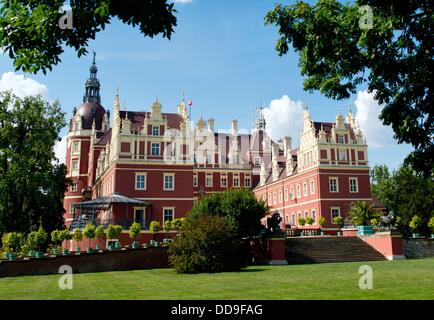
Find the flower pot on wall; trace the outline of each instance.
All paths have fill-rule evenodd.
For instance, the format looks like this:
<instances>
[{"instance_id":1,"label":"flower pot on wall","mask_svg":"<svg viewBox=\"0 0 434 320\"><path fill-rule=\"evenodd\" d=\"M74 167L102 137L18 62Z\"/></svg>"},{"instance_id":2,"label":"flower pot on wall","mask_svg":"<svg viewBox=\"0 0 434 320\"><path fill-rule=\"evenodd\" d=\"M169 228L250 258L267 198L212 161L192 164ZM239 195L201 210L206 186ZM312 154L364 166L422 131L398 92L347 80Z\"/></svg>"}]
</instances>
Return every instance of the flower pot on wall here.
<instances>
[{"instance_id":1,"label":"flower pot on wall","mask_svg":"<svg viewBox=\"0 0 434 320\"><path fill-rule=\"evenodd\" d=\"M15 253L9 253L8 256L8 260L11 261L15 261L17 257Z\"/></svg>"},{"instance_id":2,"label":"flower pot on wall","mask_svg":"<svg viewBox=\"0 0 434 320\"><path fill-rule=\"evenodd\" d=\"M97 251L101 250L101 248L100 244L96 244L95 248Z\"/></svg>"},{"instance_id":3,"label":"flower pot on wall","mask_svg":"<svg viewBox=\"0 0 434 320\"><path fill-rule=\"evenodd\" d=\"M43 253L38 251L38 252L35 253L35 257L37 258L41 258L45 255Z\"/></svg>"},{"instance_id":4,"label":"flower pot on wall","mask_svg":"<svg viewBox=\"0 0 434 320\"><path fill-rule=\"evenodd\" d=\"M324 236L325 234L325 232L321 230L320 234L322 235L320 236Z\"/></svg>"},{"instance_id":5,"label":"flower pot on wall","mask_svg":"<svg viewBox=\"0 0 434 320\"><path fill-rule=\"evenodd\" d=\"M69 255L69 253L68 249L63 249L62 251L62 255L65 256Z\"/></svg>"},{"instance_id":6,"label":"flower pot on wall","mask_svg":"<svg viewBox=\"0 0 434 320\"><path fill-rule=\"evenodd\" d=\"M139 248L139 243L136 241L135 240L132 244L132 249L136 249Z\"/></svg>"},{"instance_id":7,"label":"flower pot on wall","mask_svg":"<svg viewBox=\"0 0 434 320\"><path fill-rule=\"evenodd\" d=\"M337 234L337 236L342 236L342 231L338 231Z\"/></svg>"},{"instance_id":8,"label":"flower pot on wall","mask_svg":"<svg viewBox=\"0 0 434 320\"><path fill-rule=\"evenodd\" d=\"M417 233L413 233L412 236L414 238L418 238L421 236Z\"/></svg>"},{"instance_id":9,"label":"flower pot on wall","mask_svg":"<svg viewBox=\"0 0 434 320\"><path fill-rule=\"evenodd\" d=\"M59 253L57 248L54 248L52 251L52 255L57 256L58 254Z\"/></svg>"},{"instance_id":10,"label":"flower pot on wall","mask_svg":"<svg viewBox=\"0 0 434 320\"><path fill-rule=\"evenodd\" d=\"M369 226L357 226L358 231L357 234L358 235L371 235L375 233L374 228L372 226L368 225Z\"/></svg>"},{"instance_id":11,"label":"flower pot on wall","mask_svg":"<svg viewBox=\"0 0 434 320\"><path fill-rule=\"evenodd\" d=\"M81 250L80 247L77 246L75 251L77 255L78 252L79 254Z\"/></svg>"}]
</instances>

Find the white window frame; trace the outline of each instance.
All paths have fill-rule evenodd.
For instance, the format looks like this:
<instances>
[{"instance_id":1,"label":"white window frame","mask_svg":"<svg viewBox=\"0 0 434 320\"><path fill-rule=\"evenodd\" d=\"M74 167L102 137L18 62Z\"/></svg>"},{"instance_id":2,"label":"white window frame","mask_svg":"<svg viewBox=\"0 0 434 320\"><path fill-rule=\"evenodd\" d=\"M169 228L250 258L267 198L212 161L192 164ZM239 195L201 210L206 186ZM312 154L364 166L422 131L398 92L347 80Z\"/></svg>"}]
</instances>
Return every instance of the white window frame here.
<instances>
[{"instance_id":1,"label":"white window frame","mask_svg":"<svg viewBox=\"0 0 434 320\"><path fill-rule=\"evenodd\" d=\"M269 206L273 204L272 200L273 200L271 192L268 196L268 204Z\"/></svg>"},{"instance_id":2,"label":"white window frame","mask_svg":"<svg viewBox=\"0 0 434 320\"><path fill-rule=\"evenodd\" d=\"M279 203L282 203L283 201L283 191L281 190L280 189L278 195L279 199Z\"/></svg>"},{"instance_id":3,"label":"white window frame","mask_svg":"<svg viewBox=\"0 0 434 320\"><path fill-rule=\"evenodd\" d=\"M329 192L332 193L338 193L339 191L339 181L338 177L329 177ZM332 190L332 180L335 180L336 182L336 190Z\"/></svg>"},{"instance_id":4,"label":"white window frame","mask_svg":"<svg viewBox=\"0 0 434 320\"><path fill-rule=\"evenodd\" d=\"M347 161L347 151L344 149L339 149L338 152L338 161ZM343 155L343 157L340 156Z\"/></svg>"},{"instance_id":5,"label":"white window frame","mask_svg":"<svg viewBox=\"0 0 434 320\"><path fill-rule=\"evenodd\" d=\"M315 182L314 180L310 180L310 194L313 195L315 194Z\"/></svg>"},{"instance_id":6,"label":"white window frame","mask_svg":"<svg viewBox=\"0 0 434 320\"><path fill-rule=\"evenodd\" d=\"M76 182L72 182L70 188L70 192L77 192L78 190L78 183Z\"/></svg>"},{"instance_id":7,"label":"white window frame","mask_svg":"<svg viewBox=\"0 0 434 320\"><path fill-rule=\"evenodd\" d=\"M198 185L198 176L197 174L193 174L193 187L197 187Z\"/></svg>"},{"instance_id":8,"label":"white window frame","mask_svg":"<svg viewBox=\"0 0 434 320\"><path fill-rule=\"evenodd\" d=\"M244 186L247 187L251 187L251 176L249 175L245 175L244 178Z\"/></svg>"},{"instance_id":9,"label":"white window frame","mask_svg":"<svg viewBox=\"0 0 434 320\"><path fill-rule=\"evenodd\" d=\"M163 182L163 190L166 191L174 191L175 189L175 174L173 173L164 173ZM166 178L168 177L172 177L172 188L166 188Z\"/></svg>"},{"instance_id":10,"label":"white window frame","mask_svg":"<svg viewBox=\"0 0 434 320\"><path fill-rule=\"evenodd\" d=\"M341 216L341 212L340 207L330 207L330 211L331 221L334 225L333 220L334 216L335 217L333 214L333 210L337 210L338 212L338 216Z\"/></svg>"},{"instance_id":11,"label":"white window frame","mask_svg":"<svg viewBox=\"0 0 434 320\"><path fill-rule=\"evenodd\" d=\"M311 216L314 220L314 223L312 224L316 225L317 224L317 220L316 209L312 209L311 212Z\"/></svg>"},{"instance_id":12,"label":"white window frame","mask_svg":"<svg viewBox=\"0 0 434 320\"><path fill-rule=\"evenodd\" d=\"M284 200L287 201L288 201L288 188L285 188L284 191Z\"/></svg>"},{"instance_id":13,"label":"white window frame","mask_svg":"<svg viewBox=\"0 0 434 320\"><path fill-rule=\"evenodd\" d=\"M175 207L162 207L162 216L163 226L166 221L165 215L165 211L167 210L171 210L172 212L172 220L171 220L172 222L175 218Z\"/></svg>"},{"instance_id":14,"label":"white window frame","mask_svg":"<svg viewBox=\"0 0 434 320\"><path fill-rule=\"evenodd\" d=\"M240 178L239 174L234 174L233 177L233 187L240 187ZM237 183L235 182L238 181Z\"/></svg>"},{"instance_id":15,"label":"white window frame","mask_svg":"<svg viewBox=\"0 0 434 320\"><path fill-rule=\"evenodd\" d=\"M226 188L228 187L228 181L227 174L221 174L220 179L220 186Z\"/></svg>"},{"instance_id":16,"label":"white window frame","mask_svg":"<svg viewBox=\"0 0 434 320\"><path fill-rule=\"evenodd\" d=\"M213 187L213 174L211 174L207 173L206 175L205 173L205 187L209 188ZM210 183L207 182L211 181L210 182Z\"/></svg>"},{"instance_id":17,"label":"white window frame","mask_svg":"<svg viewBox=\"0 0 434 320\"><path fill-rule=\"evenodd\" d=\"M160 143L151 143L151 156L159 156L161 152L161 147ZM158 150L158 153L156 154L155 155L154 150Z\"/></svg>"},{"instance_id":18,"label":"white window frame","mask_svg":"<svg viewBox=\"0 0 434 320\"><path fill-rule=\"evenodd\" d=\"M349 177L349 192L352 193L358 193L359 191L358 177ZM355 181L355 190L352 190L352 188L351 181Z\"/></svg>"},{"instance_id":19,"label":"white window frame","mask_svg":"<svg viewBox=\"0 0 434 320\"><path fill-rule=\"evenodd\" d=\"M147 188L147 172L136 172L135 175L135 190L146 190ZM138 184L138 178L139 176L143 176L144 178L144 183L143 181L144 187L142 188L138 187L137 182Z\"/></svg>"},{"instance_id":20,"label":"white window frame","mask_svg":"<svg viewBox=\"0 0 434 320\"><path fill-rule=\"evenodd\" d=\"M78 171L80 167L80 163L79 159L71 159L71 171ZM77 165L76 168L74 168L74 163L78 164Z\"/></svg>"},{"instance_id":21,"label":"white window frame","mask_svg":"<svg viewBox=\"0 0 434 320\"><path fill-rule=\"evenodd\" d=\"M260 157L256 156L254 156L254 166L259 166L260 164Z\"/></svg>"},{"instance_id":22,"label":"white window frame","mask_svg":"<svg viewBox=\"0 0 434 320\"><path fill-rule=\"evenodd\" d=\"M291 186L290 189L290 198L291 200L295 199L295 193L294 186Z\"/></svg>"},{"instance_id":23,"label":"white window frame","mask_svg":"<svg viewBox=\"0 0 434 320\"><path fill-rule=\"evenodd\" d=\"M308 186L307 182L304 182L303 185L303 196L308 196Z\"/></svg>"},{"instance_id":24,"label":"white window frame","mask_svg":"<svg viewBox=\"0 0 434 320\"><path fill-rule=\"evenodd\" d=\"M159 136L160 134L160 126L157 126L153 125L152 128L152 136ZM155 130L156 128L156 132ZM156 133L158 134L155 134Z\"/></svg>"},{"instance_id":25,"label":"white window frame","mask_svg":"<svg viewBox=\"0 0 434 320\"><path fill-rule=\"evenodd\" d=\"M76 140L72 142L72 148L71 148L73 153L76 154L76 153L80 153L80 140ZM77 149L76 147L77 145Z\"/></svg>"},{"instance_id":26,"label":"white window frame","mask_svg":"<svg viewBox=\"0 0 434 320\"><path fill-rule=\"evenodd\" d=\"M338 134L338 143L341 144L345 144L345 135L341 134Z\"/></svg>"},{"instance_id":27,"label":"white window frame","mask_svg":"<svg viewBox=\"0 0 434 320\"><path fill-rule=\"evenodd\" d=\"M273 204L277 204L277 192L273 192Z\"/></svg>"},{"instance_id":28,"label":"white window frame","mask_svg":"<svg viewBox=\"0 0 434 320\"><path fill-rule=\"evenodd\" d=\"M301 189L300 184L297 184L296 187L296 196L297 198L301 198Z\"/></svg>"}]
</instances>

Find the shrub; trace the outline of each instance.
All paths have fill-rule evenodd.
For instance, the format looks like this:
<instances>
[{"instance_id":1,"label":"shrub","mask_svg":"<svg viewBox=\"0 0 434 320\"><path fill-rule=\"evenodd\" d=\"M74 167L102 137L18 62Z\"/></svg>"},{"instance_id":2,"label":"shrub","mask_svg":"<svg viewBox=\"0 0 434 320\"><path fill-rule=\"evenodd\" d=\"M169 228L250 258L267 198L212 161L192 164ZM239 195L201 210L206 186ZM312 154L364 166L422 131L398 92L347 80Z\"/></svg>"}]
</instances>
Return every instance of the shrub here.
<instances>
[{"instance_id":1,"label":"shrub","mask_svg":"<svg viewBox=\"0 0 434 320\"><path fill-rule=\"evenodd\" d=\"M154 233L158 232L161 228L160 222L156 221L152 221L150 224L150 228L149 228L152 233Z\"/></svg>"},{"instance_id":2,"label":"shrub","mask_svg":"<svg viewBox=\"0 0 434 320\"><path fill-rule=\"evenodd\" d=\"M320 217L318 222L322 229L325 225L326 225L327 221L325 217L323 216Z\"/></svg>"},{"instance_id":3,"label":"shrub","mask_svg":"<svg viewBox=\"0 0 434 320\"><path fill-rule=\"evenodd\" d=\"M351 223L356 225L363 226L369 225L371 220L379 217L379 215L378 211L373 208L373 205L366 201L358 201L354 203L353 203L349 211L349 219Z\"/></svg>"},{"instance_id":4,"label":"shrub","mask_svg":"<svg viewBox=\"0 0 434 320\"><path fill-rule=\"evenodd\" d=\"M23 246L25 241L24 242L25 237L22 233L14 232L9 232L11 233L7 233L3 234L2 239L2 249L4 252L13 253L17 253L21 252L22 246Z\"/></svg>"},{"instance_id":5,"label":"shrub","mask_svg":"<svg viewBox=\"0 0 434 320\"><path fill-rule=\"evenodd\" d=\"M409 227L415 232L419 230L419 229L422 225L422 220L419 216L415 215L411 220L409 224Z\"/></svg>"},{"instance_id":6,"label":"shrub","mask_svg":"<svg viewBox=\"0 0 434 320\"><path fill-rule=\"evenodd\" d=\"M343 218L341 216L337 216L333 218L333 223L338 225L342 225L343 223Z\"/></svg>"},{"instance_id":7,"label":"shrub","mask_svg":"<svg viewBox=\"0 0 434 320\"><path fill-rule=\"evenodd\" d=\"M99 240L103 239L105 235L105 231L103 226L101 225L97 227L96 226L95 233L95 237Z\"/></svg>"},{"instance_id":8,"label":"shrub","mask_svg":"<svg viewBox=\"0 0 434 320\"><path fill-rule=\"evenodd\" d=\"M431 229L434 234L434 216L432 216L429 221L428 223L428 227L431 228Z\"/></svg>"},{"instance_id":9,"label":"shrub","mask_svg":"<svg viewBox=\"0 0 434 320\"><path fill-rule=\"evenodd\" d=\"M170 255L169 259L171 264L178 273L190 273L213 272L238 271L242 266L240 246L240 241L234 232L233 226L225 219L217 215L206 215L193 219L187 219L180 234L170 246Z\"/></svg>"},{"instance_id":10,"label":"shrub","mask_svg":"<svg viewBox=\"0 0 434 320\"><path fill-rule=\"evenodd\" d=\"M81 229L77 228L78 229L75 229L72 236L73 238L77 243L77 246L79 242L83 240L83 233Z\"/></svg>"},{"instance_id":11,"label":"shrub","mask_svg":"<svg viewBox=\"0 0 434 320\"><path fill-rule=\"evenodd\" d=\"M164 231L171 231L173 229L172 222L171 220L167 220L167 222L166 220L163 227Z\"/></svg>"},{"instance_id":12,"label":"shrub","mask_svg":"<svg viewBox=\"0 0 434 320\"><path fill-rule=\"evenodd\" d=\"M140 224L136 222L134 222L130 227L129 231L129 235L132 240L135 240L140 234L142 228Z\"/></svg>"},{"instance_id":13,"label":"shrub","mask_svg":"<svg viewBox=\"0 0 434 320\"><path fill-rule=\"evenodd\" d=\"M172 221L172 229L176 231L180 231L185 220L185 218L177 218Z\"/></svg>"},{"instance_id":14,"label":"shrub","mask_svg":"<svg viewBox=\"0 0 434 320\"><path fill-rule=\"evenodd\" d=\"M108 239L115 239L119 237L119 236L122 232L122 226L118 225L109 225L106 231L106 235Z\"/></svg>"},{"instance_id":15,"label":"shrub","mask_svg":"<svg viewBox=\"0 0 434 320\"><path fill-rule=\"evenodd\" d=\"M379 226L379 222L377 218L374 218L370 220L370 225L375 226L373 227L377 227Z\"/></svg>"},{"instance_id":16,"label":"shrub","mask_svg":"<svg viewBox=\"0 0 434 320\"><path fill-rule=\"evenodd\" d=\"M50 238L51 236L51 241L53 244L58 246L58 245L62 243L62 231L58 230L53 230L51 233Z\"/></svg>"},{"instance_id":17,"label":"shrub","mask_svg":"<svg viewBox=\"0 0 434 320\"><path fill-rule=\"evenodd\" d=\"M316 221L311 217L307 217L306 220L306 224L309 225L314 225L312 224Z\"/></svg>"},{"instance_id":18,"label":"shrub","mask_svg":"<svg viewBox=\"0 0 434 320\"><path fill-rule=\"evenodd\" d=\"M299 218L298 221L299 225L304 226L306 224L306 220L303 218Z\"/></svg>"},{"instance_id":19,"label":"shrub","mask_svg":"<svg viewBox=\"0 0 434 320\"><path fill-rule=\"evenodd\" d=\"M90 246L91 239L93 239L95 238L95 230L96 228L94 224L88 223L85 227L83 233L83 234L85 238L89 239L89 248Z\"/></svg>"},{"instance_id":20,"label":"shrub","mask_svg":"<svg viewBox=\"0 0 434 320\"><path fill-rule=\"evenodd\" d=\"M40 251L42 247L47 240L48 236L47 234L42 227L41 225L38 230L39 231L33 231L28 234L27 241L27 245L29 250L38 250Z\"/></svg>"}]
</instances>

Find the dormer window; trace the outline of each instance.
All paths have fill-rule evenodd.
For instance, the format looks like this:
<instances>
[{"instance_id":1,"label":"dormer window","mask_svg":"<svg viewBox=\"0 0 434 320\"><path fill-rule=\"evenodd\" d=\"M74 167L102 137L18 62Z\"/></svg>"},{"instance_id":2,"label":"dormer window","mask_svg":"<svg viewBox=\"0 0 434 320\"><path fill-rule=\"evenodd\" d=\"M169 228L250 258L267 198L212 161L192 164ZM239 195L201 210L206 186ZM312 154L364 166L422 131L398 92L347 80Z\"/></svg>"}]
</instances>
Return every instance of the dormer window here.
<instances>
[{"instance_id":1,"label":"dormer window","mask_svg":"<svg viewBox=\"0 0 434 320\"><path fill-rule=\"evenodd\" d=\"M344 135L338 135L338 143L340 144L344 144L345 142Z\"/></svg>"},{"instance_id":2,"label":"dormer window","mask_svg":"<svg viewBox=\"0 0 434 320\"><path fill-rule=\"evenodd\" d=\"M153 126L152 129L152 135L155 136L159 136L160 134L160 130L159 126Z\"/></svg>"}]
</instances>

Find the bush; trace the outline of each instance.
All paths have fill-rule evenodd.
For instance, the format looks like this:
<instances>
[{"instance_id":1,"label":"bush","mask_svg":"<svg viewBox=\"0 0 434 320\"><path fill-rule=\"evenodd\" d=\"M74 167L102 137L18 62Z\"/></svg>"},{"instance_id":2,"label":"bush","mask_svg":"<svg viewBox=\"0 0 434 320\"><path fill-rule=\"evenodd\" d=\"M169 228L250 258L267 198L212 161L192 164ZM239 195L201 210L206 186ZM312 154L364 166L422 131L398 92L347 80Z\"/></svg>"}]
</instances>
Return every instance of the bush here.
<instances>
[{"instance_id":1,"label":"bush","mask_svg":"<svg viewBox=\"0 0 434 320\"><path fill-rule=\"evenodd\" d=\"M434 234L434 216L432 216L429 221L428 223L428 227L431 228L431 229Z\"/></svg>"},{"instance_id":2,"label":"bush","mask_svg":"<svg viewBox=\"0 0 434 320\"><path fill-rule=\"evenodd\" d=\"M304 226L306 224L306 220L303 218L299 218L298 221L299 225Z\"/></svg>"},{"instance_id":3,"label":"bush","mask_svg":"<svg viewBox=\"0 0 434 320\"><path fill-rule=\"evenodd\" d=\"M122 226L118 225L109 225L106 231L106 235L108 239L115 239L119 237L119 236L122 232Z\"/></svg>"},{"instance_id":4,"label":"bush","mask_svg":"<svg viewBox=\"0 0 434 320\"><path fill-rule=\"evenodd\" d=\"M160 222L156 221L152 221L150 224L150 228L149 228L152 233L156 233L156 232L160 231L161 227Z\"/></svg>"},{"instance_id":5,"label":"bush","mask_svg":"<svg viewBox=\"0 0 434 320\"><path fill-rule=\"evenodd\" d=\"M142 228L140 224L136 222L134 222L130 227L129 231L129 235L132 240L135 240L140 234Z\"/></svg>"},{"instance_id":6,"label":"bush","mask_svg":"<svg viewBox=\"0 0 434 320\"><path fill-rule=\"evenodd\" d=\"M170 254L169 261L178 273L192 273L211 272L238 271L242 266L240 246L240 241L234 232L233 226L225 219L217 215L205 215L192 219L187 219L180 234L170 246Z\"/></svg>"},{"instance_id":7,"label":"bush","mask_svg":"<svg viewBox=\"0 0 434 320\"><path fill-rule=\"evenodd\" d=\"M17 253L21 252L23 246L25 241L24 242L25 237L22 233L14 232L10 232L12 233L7 233L3 234L2 239L2 248L3 252L13 253Z\"/></svg>"},{"instance_id":8,"label":"bush","mask_svg":"<svg viewBox=\"0 0 434 320\"><path fill-rule=\"evenodd\" d=\"M379 215L378 211L373 208L373 205L366 201L358 201L354 203L353 203L349 211L349 221L353 224L360 226L365 226L370 225L370 221L373 219L378 218L380 214Z\"/></svg>"},{"instance_id":9,"label":"bush","mask_svg":"<svg viewBox=\"0 0 434 320\"><path fill-rule=\"evenodd\" d=\"M172 221L172 229L176 231L180 231L184 222L186 218L182 217L184 218L177 218Z\"/></svg>"},{"instance_id":10,"label":"bush","mask_svg":"<svg viewBox=\"0 0 434 320\"><path fill-rule=\"evenodd\" d=\"M163 229L165 230L163 231L171 231L173 229L172 225L172 221L170 220L166 220L168 221L165 221Z\"/></svg>"},{"instance_id":11,"label":"bush","mask_svg":"<svg viewBox=\"0 0 434 320\"><path fill-rule=\"evenodd\" d=\"M95 238L95 230L96 228L94 224L88 223L85 227L83 233L84 237L88 239L89 241L89 248L90 246L91 239L93 239Z\"/></svg>"},{"instance_id":12,"label":"bush","mask_svg":"<svg viewBox=\"0 0 434 320\"><path fill-rule=\"evenodd\" d=\"M58 246L58 245L62 243L62 231L58 230L53 230L51 233L50 238L51 236L51 241L53 244Z\"/></svg>"},{"instance_id":13,"label":"bush","mask_svg":"<svg viewBox=\"0 0 434 320\"><path fill-rule=\"evenodd\" d=\"M326 225L327 221L325 217L323 216L320 217L318 222L322 229L325 225Z\"/></svg>"},{"instance_id":14,"label":"bush","mask_svg":"<svg viewBox=\"0 0 434 320\"><path fill-rule=\"evenodd\" d=\"M221 193L215 193L202 197L194 206L188 215L189 218L196 218L203 215L219 215L227 220L234 228L235 233L240 237L244 237L255 236L259 234L262 228L261 219L268 214L268 209L263 200L258 200L251 190L243 188L235 188Z\"/></svg>"},{"instance_id":15,"label":"bush","mask_svg":"<svg viewBox=\"0 0 434 320\"><path fill-rule=\"evenodd\" d=\"M337 216L333 218L333 223L338 225L342 225L343 223L343 218L341 216Z\"/></svg>"},{"instance_id":16,"label":"bush","mask_svg":"<svg viewBox=\"0 0 434 320\"><path fill-rule=\"evenodd\" d=\"M79 242L83 240L83 233L81 229L77 228L78 229L75 229L72 236L73 238L77 243L77 246Z\"/></svg>"},{"instance_id":17,"label":"bush","mask_svg":"<svg viewBox=\"0 0 434 320\"><path fill-rule=\"evenodd\" d=\"M47 240L48 236L47 234L42 227L41 225L38 230L39 231L33 231L28 234L27 241L27 245L29 250L40 250Z\"/></svg>"},{"instance_id":18,"label":"bush","mask_svg":"<svg viewBox=\"0 0 434 320\"><path fill-rule=\"evenodd\" d=\"M306 220L306 224L309 225L313 225L315 221L312 217L307 217Z\"/></svg>"},{"instance_id":19,"label":"bush","mask_svg":"<svg viewBox=\"0 0 434 320\"><path fill-rule=\"evenodd\" d=\"M415 215L411 220L409 224L409 227L415 232L417 232L420 228L422 225L422 220L419 216Z\"/></svg>"},{"instance_id":20,"label":"bush","mask_svg":"<svg viewBox=\"0 0 434 320\"><path fill-rule=\"evenodd\" d=\"M96 226L95 233L95 237L99 240L103 239L105 235L105 231L103 226L101 225L97 227Z\"/></svg>"}]
</instances>

